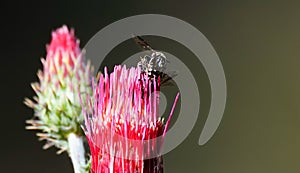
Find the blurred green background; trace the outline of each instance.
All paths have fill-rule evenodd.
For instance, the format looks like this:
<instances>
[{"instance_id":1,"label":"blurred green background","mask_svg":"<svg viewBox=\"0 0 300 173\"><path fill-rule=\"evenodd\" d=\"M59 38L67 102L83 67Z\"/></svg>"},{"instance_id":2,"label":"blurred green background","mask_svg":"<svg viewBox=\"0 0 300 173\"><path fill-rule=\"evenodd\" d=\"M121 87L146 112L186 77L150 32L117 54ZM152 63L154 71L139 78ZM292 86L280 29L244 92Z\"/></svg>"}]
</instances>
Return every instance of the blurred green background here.
<instances>
[{"instance_id":1,"label":"blurred green background","mask_svg":"<svg viewBox=\"0 0 300 173\"><path fill-rule=\"evenodd\" d=\"M191 52L176 42L162 38L152 37L147 38L153 46L171 53L183 60L193 72L198 84L201 97L201 108L198 120L192 132L185 141L174 150L165 155L165 173L189 172L210 173L284 173L300 173L300 157L300 105L300 72L299 68L300 62L299 44L300 40L300 1L222 1L218 0L206 1L185 1L175 0L152 1L47 1L35 3L25 2L6 4L1 6L2 21L1 32L1 91L3 92L1 102L2 122L0 128L2 134L0 147L1 151L0 160L1 172L58 172L72 172L71 164L66 155L56 156L54 148L43 152L42 147L43 142L38 142L33 132L24 131L25 120L31 118L33 111L25 107L22 103L24 97L32 97L33 93L29 84L37 79L36 75L37 69L41 68L40 57L45 55L45 44L50 41L50 31L64 24L75 28L75 32L83 47L94 34L107 25L117 20L137 14L155 13L173 16L192 24L206 36L217 52L223 65L227 81L228 93L226 109L221 124L212 139L204 146L198 146L198 140L207 116L210 104L210 88L208 79L204 69ZM138 51L133 42L128 40L112 51L106 61L112 64L119 61L118 57L122 58Z\"/></svg>"}]
</instances>

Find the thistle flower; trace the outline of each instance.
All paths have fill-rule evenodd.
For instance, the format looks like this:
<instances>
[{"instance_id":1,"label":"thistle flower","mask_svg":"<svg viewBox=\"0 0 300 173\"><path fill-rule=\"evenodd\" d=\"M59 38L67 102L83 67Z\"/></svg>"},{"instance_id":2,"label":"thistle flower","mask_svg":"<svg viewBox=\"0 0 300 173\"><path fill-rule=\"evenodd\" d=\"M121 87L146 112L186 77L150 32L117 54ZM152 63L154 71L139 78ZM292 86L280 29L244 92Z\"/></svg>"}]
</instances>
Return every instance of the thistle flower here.
<instances>
[{"instance_id":1,"label":"thistle flower","mask_svg":"<svg viewBox=\"0 0 300 173\"><path fill-rule=\"evenodd\" d=\"M173 111L179 95L177 95L172 111L165 126L162 118L158 116L159 93L156 92L160 86L160 79L155 77L151 78L146 74L142 72L140 68L134 68L126 69L126 66L115 66L114 71L108 75L106 67L104 74L100 75L98 83L93 90L93 97L87 101L90 105L84 110L85 118L85 125L84 130L89 143L92 158L91 169L91 173L104 173L108 172L113 173L159 173L163 172L163 163L161 153L162 145Z\"/></svg>"},{"instance_id":2,"label":"thistle flower","mask_svg":"<svg viewBox=\"0 0 300 173\"><path fill-rule=\"evenodd\" d=\"M34 109L34 118L26 122L30 125L26 129L37 130L41 132L36 134L38 135L40 140L46 140L47 142L44 147L44 150L54 145L60 149L58 152L68 151L71 155L73 150L70 146L71 144L78 145L80 149L84 152L82 142L79 136L83 135L80 123L83 122L83 117L81 109L81 105L79 99L79 92L83 98L87 94L91 93L90 80L91 69L89 64L85 64L84 59L79 47L79 42L75 37L74 30L68 30L67 26L63 26L52 33L52 39L50 43L47 47L47 54L46 59L41 59L43 66L43 70L39 70L38 73L39 82L33 83L32 87L36 94L33 101L27 98L25 100L26 105ZM85 162L84 158L79 162Z\"/></svg>"}]
</instances>

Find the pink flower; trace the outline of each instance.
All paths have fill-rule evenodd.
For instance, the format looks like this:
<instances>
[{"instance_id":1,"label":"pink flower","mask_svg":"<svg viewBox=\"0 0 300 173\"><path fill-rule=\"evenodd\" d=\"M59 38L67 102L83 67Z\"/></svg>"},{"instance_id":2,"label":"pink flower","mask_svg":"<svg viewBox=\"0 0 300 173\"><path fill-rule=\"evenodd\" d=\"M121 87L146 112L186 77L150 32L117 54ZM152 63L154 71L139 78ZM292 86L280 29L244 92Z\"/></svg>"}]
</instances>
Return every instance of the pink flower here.
<instances>
[{"instance_id":1,"label":"pink flower","mask_svg":"<svg viewBox=\"0 0 300 173\"><path fill-rule=\"evenodd\" d=\"M42 60L44 67L44 71L50 74L48 76L50 79L50 76L58 73L62 73L64 77L65 76L69 75L70 73L74 73L74 69L77 68L84 69L84 64L82 64L82 58L81 51L79 47L79 40L77 40L74 34L74 30L73 29L69 30L65 25L60 28L59 28L55 31L52 32L52 39L49 45L47 45L47 53L46 60ZM75 65L79 66L80 67L75 67Z\"/></svg>"},{"instance_id":2,"label":"pink flower","mask_svg":"<svg viewBox=\"0 0 300 173\"><path fill-rule=\"evenodd\" d=\"M159 95L160 79L151 78L147 75L136 68L132 68L128 69L124 66L116 66L111 74L108 74L106 67L104 75L101 74L97 86L94 87L94 94L90 102L90 110L85 110L85 126L84 130L89 143L92 158L91 173L104 173L108 172L121 173L155 173L159 173L163 172L163 168L161 150L163 142L174 107L178 99L178 94L168 120L164 126L163 120L158 114ZM91 117L88 113L91 112Z\"/></svg>"},{"instance_id":3,"label":"pink flower","mask_svg":"<svg viewBox=\"0 0 300 173\"><path fill-rule=\"evenodd\" d=\"M65 62L66 62L72 66L74 66L74 61L72 57L77 58L80 53L79 42L76 38L74 34L74 30L72 29L69 31L67 27L65 25L60 28L59 27L56 31L52 32L52 39L50 43L47 47L47 59L52 59L57 56L58 61L59 59L59 65L62 65L64 61Z\"/></svg>"},{"instance_id":4,"label":"pink flower","mask_svg":"<svg viewBox=\"0 0 300 173\"><path fill-rule=\"evenodd\" d=\"M32 84L32 86L36 94L33 101L29 99L25 99L25 104L34 109L34 115L33 119L27 121L28 124L27 129L37 130L41 133L37 133L41 140L46 140L47 142L44 148L48 148L52 146L56 146L60 149L59 153L69 150L68 139L69 134L73 133L79 136L83 134L82 130L80 126L83 121L83 116L79 97L78 93L82 93L81 98L91 93L90 81L91 71L90 65L85 63L84 58L79 47L79 42L75 37L73 29L69 30L67 26L63 26L52 32L52 38L50 43L47 47L47 52L46 59L42 58L43 69L38 71L39 81Z\"/></svg>"}]
</instances>

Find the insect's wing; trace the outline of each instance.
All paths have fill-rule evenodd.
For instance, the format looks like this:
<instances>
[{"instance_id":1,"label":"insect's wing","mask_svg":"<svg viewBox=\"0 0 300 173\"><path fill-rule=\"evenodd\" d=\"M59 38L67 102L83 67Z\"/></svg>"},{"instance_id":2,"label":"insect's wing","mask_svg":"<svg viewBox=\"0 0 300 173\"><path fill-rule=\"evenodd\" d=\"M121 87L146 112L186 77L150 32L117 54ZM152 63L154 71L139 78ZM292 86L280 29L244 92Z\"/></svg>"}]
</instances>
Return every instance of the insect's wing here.
<instances>
[{"instance_id":1,"label":"insect's wing","mask_svg":"<svg viewBox=\"0 0 300 173\"><path fill-rule=\"evenodd\" d=\"M139 45L140 48L144 50L153 50L151 46L148 44L150 43L148 43L143 39L139 36L133 36L133 38L136 44Z\"/></svg>"}]
</instances>

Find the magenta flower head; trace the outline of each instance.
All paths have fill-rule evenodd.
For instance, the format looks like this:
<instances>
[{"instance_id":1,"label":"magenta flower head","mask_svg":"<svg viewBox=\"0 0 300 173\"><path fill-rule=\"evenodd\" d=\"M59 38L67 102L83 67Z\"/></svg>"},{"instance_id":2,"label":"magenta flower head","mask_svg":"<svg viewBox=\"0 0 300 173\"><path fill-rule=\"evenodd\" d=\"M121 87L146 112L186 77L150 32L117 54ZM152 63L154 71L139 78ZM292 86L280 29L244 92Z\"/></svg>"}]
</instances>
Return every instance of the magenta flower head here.
<instances>
[{"instance_id":1,"label":"magenta flower head","mask_svg":"<svg viewBox=\"0 0 300 173\"><path fill-rule=\"evenodd\" d=\"M99 80L96 86L94 85L93 94L92 98L88 101L90 104L84 112L85 116L85 125L84 130L89 143L92 161L91 164L91 173L159 173L163 172L163 164L161 152L163 142L174 107L178 99L179 93L177 96L168 120L165 125L163 118L159 117L158 113L159 95L160 79L154 77L142 72L139 68L133 68L127 69L126 66L115 66L113 72L108 74L106 67L104 73L100 75Z\"/></svg>"},{"instance_id":2,"label":"magenta flower head","mask_svg":"<svg viewBox=\"0 0 300 173\"><path fill-rule=\"evenodd\" d=\"M66 26L62 26L62 27L57 29L56 31L52 32L52 39L50 43L47 47L47 52L46 63L50 63L48 65L52 66L57 68L52 70L54 70L62 68L65 68L66 71L68 65L72 70L74 67L74 65L77 59L78 59L81 52L79 46L79 40L76 39L74 34L74 30L72 28L69 32L69 30Z\"/></svg>"},{"instance_id":3,"label":"magenta flower head","mask_svg":"<svg viewBox=\"0 0 300 173\"><path fill-rule=\"evenodd\" d=\"M39 70L38 74L39 82L33 83L32 86L36 94L33 102L29 99L25 99L25 104L34 109L34 115L33 119L27 121L28 124L27 129L36 130L40 130L37 134L41 140L46 140L47 142L44 148L55 146L59 148L59 153L63 151L69 151L69 146L68 139L72 133L79 136L83 135L80 125L83 121L83 116L80 102L78 94L79 92L83 96L91 92L90 80L91 70L89 64L85 64L83 56L79 47L79 43L74 34L74 30L70 30L65 26L63 26L52 32L52 39L49 45L47 45L47 53L46 58L41 60L43 65L43 70Z\"/></svg>"}]
</instances>

